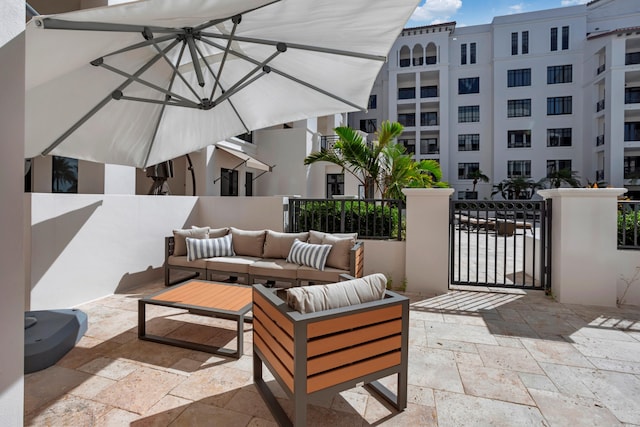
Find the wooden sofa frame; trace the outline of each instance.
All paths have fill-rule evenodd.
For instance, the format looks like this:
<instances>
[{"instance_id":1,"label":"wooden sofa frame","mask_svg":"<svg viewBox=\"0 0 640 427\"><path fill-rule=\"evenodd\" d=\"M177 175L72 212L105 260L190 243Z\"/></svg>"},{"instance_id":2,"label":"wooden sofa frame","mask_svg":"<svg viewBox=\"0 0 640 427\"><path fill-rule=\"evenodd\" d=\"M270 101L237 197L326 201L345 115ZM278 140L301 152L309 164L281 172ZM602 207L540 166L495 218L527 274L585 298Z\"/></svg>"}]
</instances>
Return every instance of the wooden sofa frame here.
<instances>
[{"instance_id":1,"label":"wooden sofa frame","mask_svg":"<svg viewBox=\"0 0 640 427\"><path fill-rule=\"evenodd\" d=\"M211 280L213 275L219 274L224 275L242 277L248 285L254 284L256 280L265 281L269 280L289 282L294 286L300 286L304 280L296 279L286 279L264 275L253 275L245 273L241 273L225 271L211 270L187 266L169 265L169 258L174 252L175 241L174 236L167 236L165 239L165 249L164 280L165 286L171 286L189 279L198 278L204 280ZM350 251L350 270L348 274L353 277L362 277L364 269L364 245L362 241L357 241ZM171 270L191 271L193 274L187 277L172 281L170 276ZM333 281L314 280L313 283L329 283Z\"/></svg>"},{"instance_id":2,"label":"wooden sofa frame","mask_svg":"<svg viewBox=\"0 0 640 427\"><path fill-rule=\"evenodd\" d=\"M254 318L253 345L253 369L254 383L280 426L306 426L307 404L310 397L318 395L330 395L361 385L375 392L399 411L407 407L407 386L409 307L408 299L388 290L382 300L319 312L302 314L292 309L273 290L260 285L253 285L253 314ZM263 378L263 362L293 403L293 416L290 420L286 413ZM397 374L397 390L395 394L375 380Z\"/></svg>"}]
</instances>

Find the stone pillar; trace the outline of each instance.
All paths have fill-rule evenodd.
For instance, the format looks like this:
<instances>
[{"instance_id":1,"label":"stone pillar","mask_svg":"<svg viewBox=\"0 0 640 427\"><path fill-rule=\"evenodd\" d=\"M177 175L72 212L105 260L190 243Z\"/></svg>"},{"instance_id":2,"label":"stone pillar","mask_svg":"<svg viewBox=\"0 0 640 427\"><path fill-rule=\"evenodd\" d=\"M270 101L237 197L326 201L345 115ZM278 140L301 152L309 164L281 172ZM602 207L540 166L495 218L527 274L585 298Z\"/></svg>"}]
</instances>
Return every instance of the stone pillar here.
<instances>
[{"instance_id":1,"label":"stone pillar","mask_svg":"<svg viewBox=\"0 0 640 427\"><path fill-rule=\"evenodd\" d=\"M551 259L551 289L554 296L560 303L608 306L616 306L617 286L616 252L617 248L617 197L625 193L626 189L616 188L598 189L576 188L563 188L537 191L543 198L552 200Z\"/></svg>"},{"instance_id":2,"label":"stone pillar","mask_svg":"<svg viewBox=\"0 0 640 427\"><path fill-rule=\"evenodd\" d=\"M455 189L416 189L406 188L402 190L406 197L406 267L407 291L423 294L442 294L448 292L449 284L449 200Z\"/></svg>"}]
</instances>

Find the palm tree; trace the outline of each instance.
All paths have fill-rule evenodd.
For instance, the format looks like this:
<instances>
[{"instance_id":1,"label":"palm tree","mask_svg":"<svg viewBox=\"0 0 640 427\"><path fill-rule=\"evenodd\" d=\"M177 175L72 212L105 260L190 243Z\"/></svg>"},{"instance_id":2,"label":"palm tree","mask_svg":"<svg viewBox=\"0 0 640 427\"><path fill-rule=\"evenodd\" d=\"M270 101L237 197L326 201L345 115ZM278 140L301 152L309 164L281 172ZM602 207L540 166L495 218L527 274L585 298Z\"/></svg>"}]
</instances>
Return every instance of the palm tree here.
<instances>
[{"instance_id":1,"label":"palm tree","mask_svg":"<svg viewBox=\"0 0 640 427\"><path fill-rule=\"evenodd\" d=\"M476 188L476 186L479 181L485 182L489 182L490 180L488 176L483 173L480 169L477 169L468 174L467 177L468 178L473 180L473 188L472 190L475 194Z\"/></svg>"},{"instance_id":2,"label":"palm tree","mask_svg":"<svg viewBox=\"0 0 640 427\"><path fill-rule=\"evenodd\" d=\"M505 179L498 184L493 186L494 189L490 196L492 197L497 194L501 195L503 199L521 199L530 198L534 191L540 188L543 188L540 182L536 182L532 180L521 177L514 177L516 178Z\"/></svg>"},{"instance_id":3,"label":"palm tree","mask_svg":"<svg viewBox=\"0 0 640 427\"><path fill-rule=\"evenodd\" d=\"M383 192L380 156L382 150L401 134L404 126L396 122L384 121L377 132L377 140L372 145L368 145L361 133L349 127L337 127L335 131L339 138L332 149L325 149L309 154L304 160L305 166L321 161L329 162L340 166L355 177L365 188L365 198L374 198L376 189Z\"/></svg>"},{"instance_id":4,"label":"palm tree","mask_svg":"<svg viewBox=\"0 0 640 427\"><path fill-rule=\"evenodd\" d=\"M52 191L57 193L64 192L77 193L77 165L74 165L74 159L58 156L53 156L52 159L53 186Z\"/></svg>"},{"instance_id":5,"label":"palm tree","mask_svg":"<svg viewBox=\"0 0 640 427\"><path fill-rule=\"evenodd\" d=\"M542 179L539 184L546 184L548 183L551 188L559 188L564 182L571 187L576 188L580 187L580 179L577 172L565 168L560 170L555 171L548 173L547 177Z\"/></svg>"}]
</instances>

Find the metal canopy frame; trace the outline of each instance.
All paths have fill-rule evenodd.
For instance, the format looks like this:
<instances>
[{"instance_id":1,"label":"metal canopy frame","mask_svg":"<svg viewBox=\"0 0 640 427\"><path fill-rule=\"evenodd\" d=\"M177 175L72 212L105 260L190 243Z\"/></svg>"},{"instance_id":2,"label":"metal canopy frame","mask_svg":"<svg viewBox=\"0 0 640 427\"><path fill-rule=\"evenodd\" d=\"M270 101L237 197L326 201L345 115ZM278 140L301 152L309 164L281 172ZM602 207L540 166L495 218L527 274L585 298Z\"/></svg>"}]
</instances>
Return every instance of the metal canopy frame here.
<instances>
[{"instance_id":1,"label":"metal canopy frame","mask_svg":"<svg viewBox=\"0 0 640 427\"><path fill-rule=\"evenodd\" d=\"M280 1L276 0L265 5L244 11L240 14L220 19L212 20L195 27L176 28L95 22L77 22L45 17L36 19L35 25L46 29L53 29L87 31L103 31L140 33L145 40L109 53L90 62L92 66L100 67L124 77L125 81L105 97L43 151L41 155L47 155L77 129L105 106L112 100L123 100L163 105L145 158L145 165L150 155L164 111L167 106L210 110L227 101L247 132L251 131L232 102L232 96L262 77L272 72L280 76L359 110L366 111L357 105L322 88L316 86L269 65L278 55L286 53L289 48L386 62L386 57L342 50L256 38L237 37L235 33L242 20L242 15ZM133 74L105 63L106 58L152 45L158 52ZM199 87L205 87L204 73L208 72L212 77L214 82L209 98L202 98L179 70L185 50L190 56ZM231 55L252 64L253 68L228 88L222 87L221 78L227 58ZM143 74L160 60L164 60L173 71L167 88L163 88L142 78ZM276 50L264 60L258 60L233 49L232 42L252 43L273 46ZM143 98L126 95L125 90L133 81L161 93L165 98L155 99ZM218 71L214 71L199 46L200 42L220 50L223 54ZM172 87L177 76L194 96L194 100L174 92ZM220 34L204 31L209 28L229 20L233 24L229 34ZM167 54L176 48L180 49L176 62L172 62ZM227 42L222 45L210 39L218 39ZM161 48L160 43L169 42L166 47Z\"/></svg>"}]
</instances>

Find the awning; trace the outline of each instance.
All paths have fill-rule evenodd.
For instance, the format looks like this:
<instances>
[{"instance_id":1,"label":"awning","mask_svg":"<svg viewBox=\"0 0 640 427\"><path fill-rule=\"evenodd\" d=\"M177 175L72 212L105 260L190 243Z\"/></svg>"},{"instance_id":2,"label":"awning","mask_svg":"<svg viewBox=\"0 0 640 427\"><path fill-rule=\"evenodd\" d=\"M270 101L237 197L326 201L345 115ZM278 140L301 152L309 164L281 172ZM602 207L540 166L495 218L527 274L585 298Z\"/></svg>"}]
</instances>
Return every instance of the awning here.
<instances>
[{"instance_id":1,"label":"awning","mask_svg":"<svg viewBox=\"0 0 640 427\"><path fill-rule=\"evenodd\" d=\"M246 166L251 168L268 172L272 171L272 166L260 161L249 155L243 152L239 151L220 145L216 144L216 148L226 152L234 156L243 161ZM239 164L236 168L240 166Z\"/></svg>"}]
</instances>

